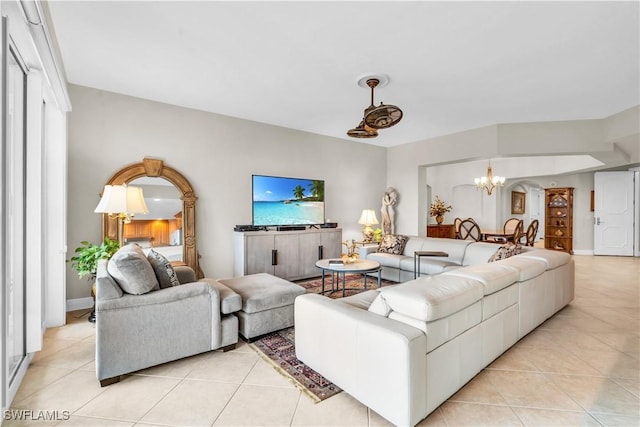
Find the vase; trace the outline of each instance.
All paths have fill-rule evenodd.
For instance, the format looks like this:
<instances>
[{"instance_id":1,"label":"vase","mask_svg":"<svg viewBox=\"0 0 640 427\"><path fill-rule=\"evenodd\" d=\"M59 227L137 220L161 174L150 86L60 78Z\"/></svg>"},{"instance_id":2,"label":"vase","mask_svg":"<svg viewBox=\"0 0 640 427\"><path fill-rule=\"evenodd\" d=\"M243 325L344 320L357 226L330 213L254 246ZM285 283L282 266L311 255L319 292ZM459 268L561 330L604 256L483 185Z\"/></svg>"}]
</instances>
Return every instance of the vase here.
<instances>
[{"instance_id":1,"label":"vase","mask_svg":"<svg viewBox=\"0 0 640 427\"><path fill-rule=\"evenodd\" d=\"M435 218L437 224L439 225L443 223L444 221L444 215L437 215Z\"/></svg>"},{"instance_id":2,"label":"vase","mask_svg":"<svg viewBox=\"0 0 640 427\"><path fill-rule=\"evenodd\" d=\"M359 258L359 254L355 253L351 253L353 254L342 254L341 258L345 264L349 264L357 262Z\"/></svg>"}]
</instances>

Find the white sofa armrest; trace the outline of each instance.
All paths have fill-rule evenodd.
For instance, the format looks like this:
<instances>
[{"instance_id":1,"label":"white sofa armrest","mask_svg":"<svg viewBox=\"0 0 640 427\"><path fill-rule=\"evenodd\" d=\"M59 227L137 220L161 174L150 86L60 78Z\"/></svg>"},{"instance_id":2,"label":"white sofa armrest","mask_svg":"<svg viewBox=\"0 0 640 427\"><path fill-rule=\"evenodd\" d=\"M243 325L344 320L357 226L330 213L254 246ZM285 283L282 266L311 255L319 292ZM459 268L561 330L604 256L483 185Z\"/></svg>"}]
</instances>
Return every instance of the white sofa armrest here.
<instances>
[{"instance_id":1,"label":"white sofa armrest","mask_svg":"<svg viewBox=\"0 0 640 427\"><path fill-rule=\"evenodd\" d=\"M379 414L396 425L414 425L426 416L427 397L426 338L423 332L410 326L353 306L315 294L304 294L295 300L296 354L299 359L367 406L374 407Z\"/></svg>"},{"instance_id":2,"label":"white sofa armrest","mask_svg":"<svg viewBox=\"0 0 640 427\"><path fill-rule=\"evenodd\" d=\"M359 248L359 255L360 259L365 259L367 258L369 254L378 252L377 251L379 246L374 244L370 244L372 245L365 245Z\"/></svg>"}]
</instances>

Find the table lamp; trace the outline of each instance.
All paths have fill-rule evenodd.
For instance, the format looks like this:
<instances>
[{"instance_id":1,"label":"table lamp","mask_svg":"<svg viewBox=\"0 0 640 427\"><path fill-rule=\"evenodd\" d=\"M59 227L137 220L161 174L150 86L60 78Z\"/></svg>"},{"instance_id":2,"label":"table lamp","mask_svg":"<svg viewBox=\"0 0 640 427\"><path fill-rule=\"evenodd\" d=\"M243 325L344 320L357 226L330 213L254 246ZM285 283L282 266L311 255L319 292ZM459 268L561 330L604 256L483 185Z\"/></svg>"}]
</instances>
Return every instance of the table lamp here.
<instances>
[{"instance_id":1,"label":"table lamp","mask_svg":"<svg viewBox=\"0 0 640 427\"><path fill-rule=\"evenodd\" d=\"M363 235L363 240L368 243L373 241L373 236L374 232L371 226L379 224L374 209L364 209L358 222L360 224L365 225L362 231Z\"/></svg>"}]
</instances>

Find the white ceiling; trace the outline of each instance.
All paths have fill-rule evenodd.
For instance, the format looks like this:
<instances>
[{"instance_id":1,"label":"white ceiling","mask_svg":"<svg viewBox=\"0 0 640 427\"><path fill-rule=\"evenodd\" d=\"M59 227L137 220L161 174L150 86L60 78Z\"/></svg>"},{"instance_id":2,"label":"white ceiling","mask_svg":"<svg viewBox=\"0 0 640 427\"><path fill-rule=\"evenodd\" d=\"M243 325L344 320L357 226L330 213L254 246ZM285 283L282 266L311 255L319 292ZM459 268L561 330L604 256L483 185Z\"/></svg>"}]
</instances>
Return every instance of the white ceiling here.
<instances>
[{"instance_id":1,"label":"white ceiling","mask_svg":"<svg viewBox=\"0 0 640 427\"><path fill-rule=\"evenodd\" d=\"M357 79L367 73L388 73L390 84L376 91L376 103L396 104L404 110L404 118L397 126L381 131L378 138L361 141L382 146L391 146L498 123L602 118L639 104L639 2L362 2L269 2L73 1L51 0L49 6L68 79L72 83L241 118L346 139L345 131L357 125L370 101L369 91L356 85Z\"/></svg>"}]
</instances>

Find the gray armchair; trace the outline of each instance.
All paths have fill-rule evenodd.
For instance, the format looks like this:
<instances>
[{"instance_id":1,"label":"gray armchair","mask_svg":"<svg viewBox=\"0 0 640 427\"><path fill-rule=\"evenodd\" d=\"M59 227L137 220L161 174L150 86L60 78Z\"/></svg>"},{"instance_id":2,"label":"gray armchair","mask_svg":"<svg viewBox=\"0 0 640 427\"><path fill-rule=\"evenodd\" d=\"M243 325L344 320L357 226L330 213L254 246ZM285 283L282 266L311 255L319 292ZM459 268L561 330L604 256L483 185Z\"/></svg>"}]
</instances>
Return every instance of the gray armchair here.
<instances>
[{"instance_id":1,"label":"gray armchair","mask_svg":"<svg viewBox=\"0 0 640 427\"><path fill-rule=\"evenodd\" d=\"M200 353L221 348L225 351L235 348L238 338L238 319L233 313L241 309L242 303L240 296L222 284L212 279L195 280L195 274L190 267L175 267L175 275L181 285L161 288L158 282L148 286L152 289L140 294L136 291L131 291L121 275L112 276L113 268L104 260L99 262L96 280L96 375L102 386L118 382L121 375ZM135 271L123 269L124 275L135 275L146 268L139 254L127 255L136 259Z\"/></svg>"}]
</instances>

